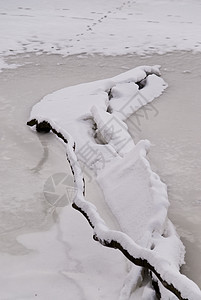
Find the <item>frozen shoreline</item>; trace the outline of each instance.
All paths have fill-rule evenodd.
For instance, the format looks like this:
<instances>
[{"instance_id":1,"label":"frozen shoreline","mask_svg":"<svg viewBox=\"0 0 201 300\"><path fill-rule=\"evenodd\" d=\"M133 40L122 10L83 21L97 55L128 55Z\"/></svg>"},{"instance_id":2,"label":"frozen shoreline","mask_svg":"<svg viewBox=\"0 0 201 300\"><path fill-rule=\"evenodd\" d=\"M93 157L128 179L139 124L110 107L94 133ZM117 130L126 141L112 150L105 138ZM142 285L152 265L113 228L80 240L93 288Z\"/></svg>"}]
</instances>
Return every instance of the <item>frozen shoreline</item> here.
<instances>
[{"instance_id":1,"label":"frozen shoreline","mask_svg":"<svg viewBox=\"0 0 201 300\"><path fill-rule=\"evenodd\" d=\"M74 57L64 58L57 56L38 56L32 55L29 57L23 58L24 54L19 58L13 58L18 64L21 60L27 61L27 65L12 71L6 70L0 76L4 77L3 88L3 97L13 99L17 97L19 104L22 96L33 100L33 102L37 102L42 96L56 89L81 82L94 80L111 76L123 71L128 68L134 67L148 62L149 64L158 63L162 63L162 73L168 84L168 76L172 77L177 70L177 75L186 78L197 86L195 80L199 78L200 75L197 76L198 69L197 65L191 69L192 63L192 54L184 53L182 54L171 54L164 57L156 55L152 58L142 58L129 56L121 57L95 57L97 56L78 58ZM12 105L10 103L10 107L6 107L8 101L5 101L5 110L11 111L9 121L12 121L12 113L15 113L15 108L11 109ZM23 116L25 123L29 110L33 103L30 103L26 108L23 102L21 108L25 109L27 115ZM173 86L173 95L175 95L177 86L174 86L174 80L173 79L171 86ZM15 92L13 89L7 93L11 83L15 86ZM17 110L19 122L23 114L21 112ZM153 105L159 105L159 107L162 100L160 97L160 100ZM188 62L188 56L189 58L189 64L184 66L184 62ZM195 273L195 268L190 267L191 271ZM46 172L43 168L44 176L48 176ZM190 271L188 274L189 277L193 276ZM193 278L199 285L200 281ZM194 55L194 61L196 63L196 55ZM65 78L66 74L69 74L69 78ZM160 172L157 165L157 171L160 175ZM90 68L93 63L93 70ZM87 80L85 75L88 72ZM164 94L168 96L168 91ZM37 150L35 150L34 155L36 155ZM189 77L192 73L193 78ZM18 77L19 82L15 81ZM41 85L41 81L43 81L43 86ZM180 234L182 235L182 230L180 230ZM200 274L197 272L196 277ZM52 78L52 74L54 74L54 78ZM26 91L23 93L24 87ZM149 123L153 120L149 119ZM23 127L21 123L19 127ZM151 142L152 140L152 136L150 136ZM54 150L56 155L56 147ZM25 134L26 129L23 129ZM175 81L177 83L178 76L176 80ZM18 93L16 90L19 88ZM146 130L144 134L146 135ZM29 132L27 136L31 133ZM48 159L46 163L48 164Z\"/></svg>"},{"instance_id":2,"label":"frozen shoreline","mask_svg":"<svg viewBox=\"0 0 201 300\"><path fill-rule=\"evenodd\" d=\"M200 27L200 18L201 6L199 2L194 0L190 2L186 0L172 2L167 0L159 1L137 1L131 0L101 1L88 0L84 2L77 0L70 1L61 0L57 1L21 0L17 2L10 0L5 1L7 2L2 1L0 8L0 34L1 38L0 49L0 69L6 66L3 57L12 54L17 54L27 52L38 52L42 53L68 55L83 53L102 53L105 55L122 55L132 53L142 54L165 53L172 51L190 51L201 52Z\"/></svg>"}]
</instances>

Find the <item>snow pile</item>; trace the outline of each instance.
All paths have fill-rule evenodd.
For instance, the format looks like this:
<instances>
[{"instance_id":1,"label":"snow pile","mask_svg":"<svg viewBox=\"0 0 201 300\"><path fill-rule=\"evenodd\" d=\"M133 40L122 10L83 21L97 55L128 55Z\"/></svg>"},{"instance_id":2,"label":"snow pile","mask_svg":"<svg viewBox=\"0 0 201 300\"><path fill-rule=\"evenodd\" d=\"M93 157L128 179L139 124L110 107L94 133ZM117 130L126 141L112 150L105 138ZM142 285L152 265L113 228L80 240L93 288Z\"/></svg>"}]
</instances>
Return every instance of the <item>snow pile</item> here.
<instances>
[{"instance_id":1,"label":"snow pile","mask_svg":"<svg viewBox=\"0 0 201 300\"><path fill-rule=\"evenodd\" d=\"M159 281L163 281L166 286L173 284L178 296L180 292L183 299L200 299L201 293L195 284L179 273L179 269L184 260L184 248L167 216L168 203L166 187L160 180L157 174L153 173L146 158L146 154L149 149L149 141L142 141L135 145L131 139L123 120L161 94L167 85L158 75L160 74L158 66L151 67L142 66L112 78L63 89L45 97L33 107L28 125L36 125L37 130L51 130L66 143L66 152L75 180L77 191L73 206L85 216L94 230L94 238L105 246L117 248L130 260L151 270L153 278L158 283L162 299L176 299L173 294L166 290ZM118 221L121 230L110 230L93 204L86 201L83 195L85 189L80 162L92 170L97 181L100 185L104 193L105 201ZM139 295L138 280L142 283L145 278L140 270L133 267L131 274L138 274L131 283L130 273L121 294L121 299L129 299L131 293L133 298ZM148 283L144 283L143 299L150 299L153 295L153 289L149 283L153 280L149 278ZM145 100L139 102L139 98ZM65 232L64 226L61 232Z\"/></svg>"}]
</instances>

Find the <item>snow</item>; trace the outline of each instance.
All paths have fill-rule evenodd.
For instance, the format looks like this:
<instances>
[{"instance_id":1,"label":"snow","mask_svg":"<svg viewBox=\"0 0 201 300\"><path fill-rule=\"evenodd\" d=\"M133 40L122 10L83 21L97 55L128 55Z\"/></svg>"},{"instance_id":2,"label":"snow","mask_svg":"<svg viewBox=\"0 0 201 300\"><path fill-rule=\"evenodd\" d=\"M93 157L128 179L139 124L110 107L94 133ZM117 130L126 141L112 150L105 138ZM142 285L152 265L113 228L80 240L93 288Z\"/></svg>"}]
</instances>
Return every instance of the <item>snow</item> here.
<instances>
[{"instance_id":1,"label":"snow","mask_svg":"<svg viewBox=\"0 0 201 300\"><path fill-rule=\"evenodd\" d=\"M141 152L145 151L149 144L145 141L137 144L135 148L122 158L115 159L108 164L107 168L103 169L99 174L98 181L104 193L106 200L119 221L121 229L125 232L140 245L147 247L149 247L149 243L152 233L157 230L163 230L163 223L166 216L168 203L166 198L162 200L161 193L165 194L164 187L158 187L162 189L160 193L160 201L155 199L150 191L150 187L156 187L152 183L149 177L146 166L143 161ZM139 219L139 214L142 217ZM160 205L161 209L157 206Z\"/></svg>"},{"instance_id":2,"label":"snow","mask_svg":"<svg viewBox=\"0 0 201 300\"><path fill-rule=\"evenodd\" d=\"M129 139L130 144L126 143L126 148L118 141L115 145L114 140L119 137L116 133L120 131L120 141L124 136L127 140L129 135L126 129L126 125L121 125L123 131L119 130L118 125L124 122L116 117L118 124L113 123L113 130L108 140L108 129L106 133L102 128L107 127L112 117L107 111L110 100L109 94L113 96L112 90L116 90L112 99L128 101L123 93L125 85L131 84L137 87L139 81L147 79L147 85L145 85L146 103L141 102L141 106L152 101L155 95L159 95L166 87L164 81L151 72L159 74L158 66L152 68L143 66L109 79L63 89L45 97L32 108L30 119L39 122L47 121L55 132L60 132L67 141L66 150L68 160L73 170L77 191L74 203L87 217L89 222L94 229L94 234L103 245L112 241L117 241L131 256L144 259L150 263L166 282L171 283L181 292L184 298L193 299L199 299L201 295L199 288L187 278L179 273L179 268L184 262L184 248L167 216L168 203L166 187L160 180L157 174L153 173L146 158L146 154L150 146L148 141L142 141L135 145ZM92 168L97 176L96 178L103 191L105 200L119 223L121 230L117 231L109 229L94 205L86 201L83 195L84 185L82 171L79 165L80 154L84 163ZM102 136L106 145L97 144L92 134L94 123L96 124L97 129ZM159 285L163 299L176 298ZM150 288L146 285L143 294L145 299L150 296ZM114 156L106 155L110 148L112 148ZM83 156L83 147L88 152L90 156ZM94 152L96 155L89 164L89 159ZM118 88L121 83L123 88L118 93ZM88 122L89 118L93 119L92 123ZM132 92L136 95L136 87ZM109 156L110 162L106 161ZM103 162L102 168L99 166ZM79 128L83 130L74 130ZM75 144L75 152L73 149Z\"/></svg>"},{"instance_id":3,"label":"snow","mask_svg":"<svg viewBox=\"0 0 201 300\"><path fill-rule=\"evenodd\" d=\"M166 86L163 80L158 77L158 68L141 67L119 76L105 80L64 89L47 96L32 110L31 118L48 121L73 143L67 151L73 158L78 191L76 200L96 225L94 230L97 235L108 241L115 238L121 242L131 254L135 248L135 255L149 259L167 282L173 281L181 290L184 296L194 300L200 299L200 291L194 284L178 273L178 269L183 262L184 248L167 216L168 203L166 189L156 174L152 172L146 157L149 146L148 142L141 142L135 145L129 135L125 120L137 110L159 96ZM200 31L200 20L201 4L197 1L150 1L90 1L55 1L26 1L0 0L0 70L7 68L12 69L17 68L19 64L7 64L6 56L27 52L69 55L73 54L100 53L108 55L134 53L140 54L161 53L178 50L192 50L196 52L201 50ZM120 292L120 288L126 275L123 267L123 259L117 257L97 244L97 248L86 236L92 234L87 225L85 228L83 220L75 215L73 224L66 221L69 211L65 208L60 215L58 223L45 233L39 233L18 237L19 243L30 249L30 253L19 258L5 254L0 258L2 267L2 297L12 299L66 299L66 296L75 299L83 298L94 299L96 277L101 283L101 298L106 299L116 299L120 293L122 299L154 299L152 286L148 282L140 290L138 286L141 275L140 268L133 267L124 283L124 289ZM79 160L92 169L104 191L107 204L120 223L121 230L127 235L114 231L109 231L94 205L85 202L82 194L83 184L76 156L71 149L76 141L76 154ZM70 251L80 257L79 265L72 266L66 250L69 239L67 227L76 228L74 242L75 247ZM84 146L91 148L96 155L89 161L83 155ZM80 256L82 251L76 247L77 236L89 252ZM160 285L162 299L176 299ZM92 274L90 280L77 274L78 266L84 264L82 271L86 274ZM125 188L138 196L132 201L131 192L124 202L123 179ZM149 72L145 87L139 91L136 83L144 79ZM101 269L93 268L98 258L93 259L94 252L102 260ZM135 226L136 221L127 213L133 210L137 217L141 217ZM145 251L133 242L134 239L142 247L153 248L153 251ZM114 285L105 285L104 277L109 283L111 278L115 278ZM137 208L147 212L143 217L136 209L137 200ZM129 170L126 175L122 174L122 170ZM94 121L97 125L97 129L93 129ZM139 185L135 186L132 183L137 181ZM7 281L12 288L7 288ZM114 183L112 187L108 178ZM109 92L113 98L109 100ZM131 294L134 287L138 288ZM138 199L144 199L140 203ZM63 240L59 240L62 234ZM135 279L131 278L135 273ZM79 281L80 285L75 284Z\"/></svg>"},{"instance_id":4,"label":"snow","mask_svg":"<svg viewBox=\"0 0 201 300\"><path fill-rule=\"evenodd\" d=\"M97 137L103 144L107 144L112 146L119 155L123 155L126 151L127 152L131 151L134 147L134 143L131 137L127 131L128 129L124 122L107 112L96 107L92 107L91 111L93 120L97 124L97 128L96 133Z\"/></svg>"},{"instance_id":5,"label":"snow","mask_svg":"<svg viewBox=\"0 0 201 300\"><path fill-rule=\"evenodd\" d=\"M52 53L67 55L86 53L120 54L137 53L137 54L162 53L178 50L186 50L201 51L200 29L201 23L200 19L201 7L200 2L195 0L191 1L185 0L172 2L167 0L159 1L155 0L151 1L146 0L130 1L115 0L109 1L88 0L84 1L74 0L67 1L63 0L56 1L22 0L18 1L10 0L5 1L0 0L0 42L1 68L5 68L3 61L4 56L25 52Z\"/></svg>"},{"instance_id":6,"label":"snow","mask_svg":"<svg viewBox=\"0 0 201 300\"><path fill-rule=\"evenodd\" d=\"M160 74L158 66L150 68L149 66L143 66L133 69L132 71L126 72L116 77L85 84L65 88L46 96L37 104L33 108L29 119L46 120L53 120L61 129L65 128L70 135L74 138L76 145L76 150L80 156L82 155L81 150L89 143L94 143L94 134L91 128L91 123L93 121L93 115L99 121L100 131L104 131L106 140L109 138L111 143L115 138L114 132L108 135L101 124L100 115L98 118L98 112L101 113L102 123L107 117L107 125L112 129L114 125L118 134L120 126L124 137L126 133L126 124L123 124L116 115L114 119L110 117L112 116L106 113L107 109L110 104L108 93L115 87L121 85L126 88L129 81L135 88L130 92L132 106L136 98L136 90L138 87L136 83L146 78L151 71L153 75L149 75L147 81L154 84L148 84L142 97L147 101L142 102L138 101L138 108L153 100L154 96L159 96L162 91L167 87L167 84L159 77L154 74ZM132 113L132 109L130 107L130 103L128 103L128 110L126 107L124 119ZM127 134L127 141L131 145L132 143ZM95 144L95 148L105 148ZM116 101L122 104L122 99ZM154 93L154 89L157 89L157 93ZM111 101L115 101L115 96ZM117 137L121 139L121 135ZM115 122L116 119L119 123ZM118 140L117 143L119 145Z\"/></svg>"}]
</instances>

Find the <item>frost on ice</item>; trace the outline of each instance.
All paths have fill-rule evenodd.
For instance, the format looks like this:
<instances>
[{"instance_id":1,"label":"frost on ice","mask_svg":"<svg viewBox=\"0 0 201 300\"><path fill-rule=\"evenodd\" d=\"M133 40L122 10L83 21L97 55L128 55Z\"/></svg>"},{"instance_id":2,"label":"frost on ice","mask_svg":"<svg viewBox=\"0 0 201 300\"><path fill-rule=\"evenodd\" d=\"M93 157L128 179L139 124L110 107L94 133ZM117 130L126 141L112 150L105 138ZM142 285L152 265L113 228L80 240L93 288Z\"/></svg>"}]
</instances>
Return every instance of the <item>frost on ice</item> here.
<instances>
[{"instance_id":1,"label":"frost on ice","mask_svg":"<svg viewBox=\"0 0 201 300\"><path fill-rule=\"evenodd\" d=\"M64 141L66 148L66 155L72 171L77 189L77 193L72 206L81 212L94 230L93 237L103 245L120 250L132 264L120 295L120 300L133 299L154 299L155 295L154 287L163 299L201 299L201 292L195 284L179 272L180 267L184 262L184 247L176 233L174 227L166 215L169 205L166 187L160 180L159 176L152 171L146 156L151 144L147 141L140 141L136 146L130 135L125 120L131 115L160 95L167 86L160 76L159 66L143 66L134 69L112 78L65 88L55 92L45 97L33 107L28 123L31 127L35 125L38 131L51 131ZM100 215L94 204L86 201L85 196L85 187L81 163L92 171L94 177L103 191L105 200L113 215L118 220L119 228L115 230L108 229L107 222Z\"/></svg>"}]
</instances>

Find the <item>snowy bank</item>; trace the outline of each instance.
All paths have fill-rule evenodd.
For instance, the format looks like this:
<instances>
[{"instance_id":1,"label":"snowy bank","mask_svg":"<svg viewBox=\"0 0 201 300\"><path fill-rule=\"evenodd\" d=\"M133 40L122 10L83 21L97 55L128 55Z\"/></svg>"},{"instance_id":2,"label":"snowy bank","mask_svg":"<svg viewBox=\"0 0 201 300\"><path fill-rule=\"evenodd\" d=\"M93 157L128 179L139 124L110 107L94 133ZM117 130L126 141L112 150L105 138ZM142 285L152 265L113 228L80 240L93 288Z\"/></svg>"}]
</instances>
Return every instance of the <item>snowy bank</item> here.
<instances>
[{"instance_id":1,"label":"snowy bank","mask_svg":"<svg viewBox=\"0 0 201 300\"><path fill-rule=\"evenodd\" d=\"M124 120L134 112L160 95L167 86L163 80L158 76L160 74L158 66L151 67L142 66L112 78L62 89L45 97L33 107L28 125L35 126L38 131L51 131L64 141L66 148L67 158L70 164L77 188L77 193L72 206L81 212L94 230L94 239L98 241L105 246L118 249L133 263L152 272L146 274L148 281L144 286L143 299L150 299L150 292L153 297L153 288L149 285L154 281L158 287L163 299L175 299L174 295L165 289L166 287L180 299L200 299L201 293L198 287L191 281L179 273L179 269L184 261L184 248L171 223L167 217L168 202L166 187L160 180L157 174L153 173L146 158L146 154L149 149L149 141L142 141L135 145L128 132ZM92 170L104 193L105 200L119 223L121 231L110 230L99 214L95 206L85 200L85 186L80 162L84 164L85 175L88 167ZM138 294L139 284L133 283L145 279L141 270L131 285L128 278L125 282L125 289L130 287L129 297L133 289L132 297ZM125 297L122 292L121 299L130 299ZM131 272L137 273L134 266Z\"/></svg>"},{"instance_id":2,"label":"snowy bank","mask_svg":"<svg viewBox=\"0 0 201 300\"><path fill-rule=\"evenodd\" d=\"M200 2L195 0L191 1L184 0L180 1L151 1L147 0L141 1L121 1L123 0L110 1L86 0L88 1L72 0L67 1L63 0L56 1L54 0L45 1L33 0L6 1L0 0L0 52L1 58L0 65L0 69L7 67L3 58L10 55L27 52L45 53L62 54L62 55L102 53L108 55L135 53L139 54L162 53L178 50L186 50L201 51L200 29L201 23L200 19L201 9Z\"/></svg>"}]
</instances>

